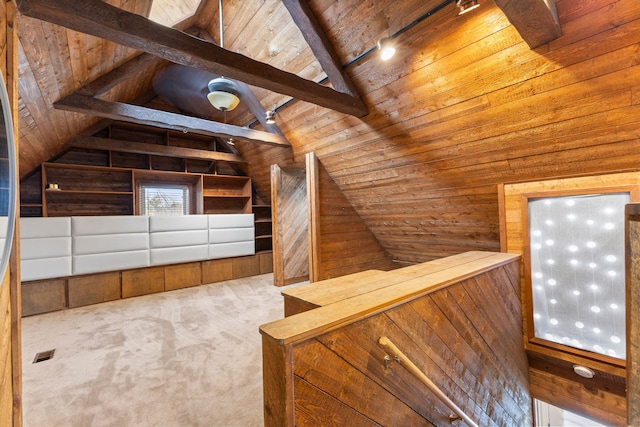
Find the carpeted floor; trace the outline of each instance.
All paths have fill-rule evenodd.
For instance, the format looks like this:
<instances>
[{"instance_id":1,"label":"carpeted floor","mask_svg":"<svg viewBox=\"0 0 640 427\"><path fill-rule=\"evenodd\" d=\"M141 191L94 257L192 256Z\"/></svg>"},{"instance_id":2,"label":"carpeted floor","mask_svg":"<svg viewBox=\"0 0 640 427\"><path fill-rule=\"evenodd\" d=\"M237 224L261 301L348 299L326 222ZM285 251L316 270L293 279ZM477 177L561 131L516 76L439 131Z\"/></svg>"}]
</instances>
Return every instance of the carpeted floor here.
<instances>
[{"instance_id":1,"label":"carpeted floor","mask_svg":"<svg viewBox=\"0 0 640 427\"><path fill-rule=\"evenodd\" d=\"M259 325L283 317L282 288L273 287L272 274L259 276L106 303L31 317L23 319L23 406L25 427L56 426L165 426L263 426L262 396L261 337L258 330ZM36 353L53 349L56 353L52 359L33 364Z\"/></svg>"}]
</instances>

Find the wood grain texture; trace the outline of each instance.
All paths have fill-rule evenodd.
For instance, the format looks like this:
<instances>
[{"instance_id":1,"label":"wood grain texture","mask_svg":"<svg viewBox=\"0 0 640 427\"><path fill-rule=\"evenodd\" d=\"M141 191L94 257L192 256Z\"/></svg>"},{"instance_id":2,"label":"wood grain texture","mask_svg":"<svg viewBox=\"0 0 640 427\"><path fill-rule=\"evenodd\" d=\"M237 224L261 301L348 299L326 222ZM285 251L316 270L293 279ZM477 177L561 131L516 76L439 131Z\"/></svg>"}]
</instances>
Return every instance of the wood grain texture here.
<instances>
[{"instance_id":1,"label":"wood grain texture","mask_svg":"<svg viewBox=\"0 0 640 427\"><path fill-rule=\"evenodd\" d=\"M279 286L309 279L309 259L308 202L304 169L282 169L275 164L272 168L272 202L274 207L273 212L273 229L275 233L273 237L274 260L274 285Z\"/></svg>"},{"instance_id":2,"label":"wood grain texture","mask_svg":"<svg viewBox=\"0 0 640 427\"><path fill-rule=\"evenodd\" d=\"M121 272L121 294L122 298L127 298L165 291L165 273L163 267L152 267L143 269L128 270Z\"/></svg>"},{"instance_id":3,"label":"wood grain texture","mask_svg":"<svg viewBox=\"0 0 640 427\"><path fill-rule=\"evenodd\" d=\"M472 261L459 260L459 266L446 273L438 271L388 287L333 303L262 326L263 339L271 339L292 350L294 420L302 425L336 425L353 410L366 418L355 418L360 425L446 425L450 410L429 392L420 381L394 361L385 367L385 352L376 342L381 335L387 335L439 387L479 425L487 426L510 425L530 425L532 421L529 391L527 360L522 343L519 296L516 290L519 279L517 272L518 257L497 253L503 260L497 263L484 259ZM284 401L265 397L266 405L283 405Z\"/></svg>"},{"instance_id":4,"label":"wood grain texture","mask_svg":"<svg viewBox=\"0 0 640 427\"><path fill-rule=\"evenodd\" d=\"M640 303L640 213L639 204L627 205L626 214L626 251L627 255L626 262L626 297L627 323L626 335L627 341L627 394L626 398L627 410L627 425L636 425L640 424L640 387L640 316L637 308Z\"/></svg>"},{"instance_id":5,"label":"wood grain texture","mask_svg":"<svg viewBox=\"0 0 640 427\"><path fill-rule=\"evenodd\" d=\"M522 316L525 345L528 349L531 375L532 395L546 401L560 401L568 408L596 419L602 420L606 424L624 425L620 415L626 410L626 402L624 398L611 393L611 388L625 380L624 361L614 360L607 357L595 357L587 352L572 351L563 346L549 346L534 339L531 288L531 274L528 263L528 239L527 200L531 197L610 192L630 192L632 201L638 199L640 187L640 173L621 173L508 184L503 186L504 195L501 201L501 228L505 230L503 250L523 255L521 287L521 298L524 316ZM583 364L595 370L597 375L609 379L609 381L594 381L585 386L573 375L572 368L573 364ZM542 366L537 360L541 357L546 361ZM600 403L594 404L594 400Z\"/></svg>"},{"instance_id":6,"label":"wood grain texture","mask_svg":"<svg viewBox=\"0 0 640 427\"><path fill-rule=\"evenodd\" d=\"M121 295L120 276L120 272L110 272L91 275L70 277L67 281L68 291L68 307L71 308L92 304L115 300L119 299Z\"/></svg>"},{"instance_id":7,"label":"wood grain texture","mask_svg":"<svg viewBox=\"0 0 640 427\"><path fill-rule=\"evenodd\" d=\"M558 38L562 35L561 27L558 19L555 1L535 0L516 1L508 0L498 0L496 3L518 31L525 42L533 49Z\"/></svg>"},{"instance_id":8,"label":"wood grain texture","mask_svg":"<svg viewBox=\"0 0 640 427\"><path fill-rule=\"evenodd\" d=\"M310 280L316 281L344 275L370 269L389 270L395 268L391 259L346 197L345 197L319 160L313 160L314 154L310 152L307 157L307 179L310 213L309 225L314 232L311 239L313 258L313 265L309 267L314 273ZM314 168L313 173L308 168Z\"/></svg>"},{"instance_id":9,"label":"wood grain texture","mask_svg":"<svg viewBox=\"0 0 640 427\"><path fill-rule=\"evenodd\" d=\"M67 288L65 279L48 280L32 282L26 282L21 285L22 290L21 297L22 316L26 316L60 310L64 309L68 307L67 300Z\"/></svg>"},{"instance_id":10,"label":"wood grain texture","mask_svg":"<svg viewBox=\"0 0 640 427\"><path fill-rule=\"evenodd\" d=\"M164 281L165 285L165 290L171 290L200 285L203 283L202 278L202 268L201 263L197 262L188 263L172 265L164 267L164 273L165 277Z\"/></svg>"}]
</instances>

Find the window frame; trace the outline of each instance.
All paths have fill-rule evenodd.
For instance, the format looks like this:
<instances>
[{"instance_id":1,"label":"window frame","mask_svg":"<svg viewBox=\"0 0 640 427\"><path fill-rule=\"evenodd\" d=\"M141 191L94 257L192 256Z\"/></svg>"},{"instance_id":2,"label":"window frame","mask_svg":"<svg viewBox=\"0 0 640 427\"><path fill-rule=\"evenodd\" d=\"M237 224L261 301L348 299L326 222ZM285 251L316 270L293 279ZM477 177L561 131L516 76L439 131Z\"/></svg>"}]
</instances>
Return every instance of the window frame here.
<instances>
[{"instance_id":1,"label":"window frame","mask_svg":"<svg viewBox=\"0 0 640 427\"><path fill-rule=\"evenodd\" d=\"M192 198L193 189L190 185L183 183L154 183L152 184L141 182L138 185L138 195L137 200L138 208L142 215L142 197L143 189L172 189L170 190L178 189L187 192L186 196L184 198L188 205L185 213L184 205L180 216L192 215ZM179 216L177 215L160 215L163 216Z\"/></svg>"},{"instance_id":2,"label":"window frame","mask_svg":"<svg viewBox=\"0 0 640 427\"><path fill-rule=\"evenodd\" d=\"M531 260L529 228L529 201L533 199L598 194L606 194L629 193L631 204L640 201L640 188L636 185L613 186L584 188L558 189L522 193L521 196L522 248L523 279L525 286L524 293L525 299L524 303L525 311L524 316L525 334L526 340L530 346L540 347L549 350L553 353L559 353L569 354L621 367L626 367L626 360L566 345L535 336L533 301L533 290L531 272Z\"/></svg>"},{"instance_id":3,"label":"window frame","mask_svg":"<svg viewBox=\"0 0 640 427\"><path fill-rule=\"evenodd\" d=\"M189 211L188 215L202 214L202 178L198 175L183 174L183 176L178 176L174 173L170 173L160 174L155 171L151 173L145 173L134 178L134 215L141 215L140 194L142 186L187 186L189 190Z\"/></svg>"}]
</instances>

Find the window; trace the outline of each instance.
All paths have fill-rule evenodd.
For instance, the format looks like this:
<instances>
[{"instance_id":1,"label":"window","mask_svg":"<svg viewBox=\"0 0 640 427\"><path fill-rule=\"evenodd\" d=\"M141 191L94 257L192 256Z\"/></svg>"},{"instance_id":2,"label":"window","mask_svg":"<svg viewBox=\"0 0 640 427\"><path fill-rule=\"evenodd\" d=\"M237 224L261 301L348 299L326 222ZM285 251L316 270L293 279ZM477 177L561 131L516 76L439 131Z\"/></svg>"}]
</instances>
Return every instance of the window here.
<instances>
[{"instance_id":1,"label":"window","mask_svg":"<svg viewBox=\"0 0 640 427\"><path fill-rule=\"evenodd\" d=\"M605 427L604 425L597 422L574 413L549 404L536 399L534 399L535 405L535 411L536 427L565 427Z\"/></svg>"},{"instance_id":2,"label":"window","mask_svg":"<svg viewBox=\"0 0 640 427\"><path fill-rule=\"evenodd\" d=\"M190 215L190 189L188 185L183 185L157 184L149 185L141 184L139 187L139 211L140 215L144 215L153 216L158 215L173 216Z\"/></svg>"},{"instance_id":3,"label":"window","mask_svg":"<svg viewBox=\"0 0 640 427\"><path fill-rule=\"evenodd\" d=\"M528 200L529 246L534 328L535 336L561 344L618 358L624 359L626 354L625 331L625 276L624 215L625 205L630 202L630 193L611 193L607 194L587 194L555 197L533 198Z\"/></svg>"}]
</instances>

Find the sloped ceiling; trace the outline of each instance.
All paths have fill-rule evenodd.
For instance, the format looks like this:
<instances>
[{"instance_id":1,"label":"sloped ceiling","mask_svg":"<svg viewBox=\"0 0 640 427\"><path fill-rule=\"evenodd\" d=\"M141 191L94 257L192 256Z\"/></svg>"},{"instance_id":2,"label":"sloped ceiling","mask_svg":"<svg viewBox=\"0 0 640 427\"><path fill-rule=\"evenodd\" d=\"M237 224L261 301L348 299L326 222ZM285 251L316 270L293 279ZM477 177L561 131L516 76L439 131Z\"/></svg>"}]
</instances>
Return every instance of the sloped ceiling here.
<instances>
[{"instance_id":1,"label":"sloped ceiling","mask_svg":"<svg viewBox=\"0 0 640 427\"><path fill-rule=\"evenodd\" d=\"M248 170L263 198L269 199L269 164L302 163L305 154L313 150L391 257L403 262L418 262L473 249L499 250L498 185L505 182L637 168L638 90L637 50L640 10L634 0L555 1L563 36L534 49L522 38L520 26L540 22L537 15L507 16L494 2L487 0L475 11L460 17L453 1L397 38L398 52L391 62L382 63L375 53L356 59L375 45L379 38L394 34L442 3L438 0L402 0L387 2L348 0L308 0L311 8L367 107L370 113L362 118L338 112L257 87L251 87L265 109L280 106L276 119L292 147L276 147L241 141L235 145L249 163ZM23 176L64 149L65 142L97 123L100 118L53 109L52 104L135 57L140 52L25 16L19 16L20 172ZM319 83L326 76L281 0L224 0L225 45L227 49ZM148 103L170 109L169 101L154 97L153 77L169 63L162 60L106 93L107 100ZM196 15L180 28L198 27L216 40L218 32L218 2L203 0ZM256 120L247 110L241 110L225 119L213 110L209 118L244 126ZM111 0L110 4L147 15L150 1ZM519 2L497 1L505 9ZM542 5L554 2L532 0L527 3Z\"/></svg>"}]
</instances>

